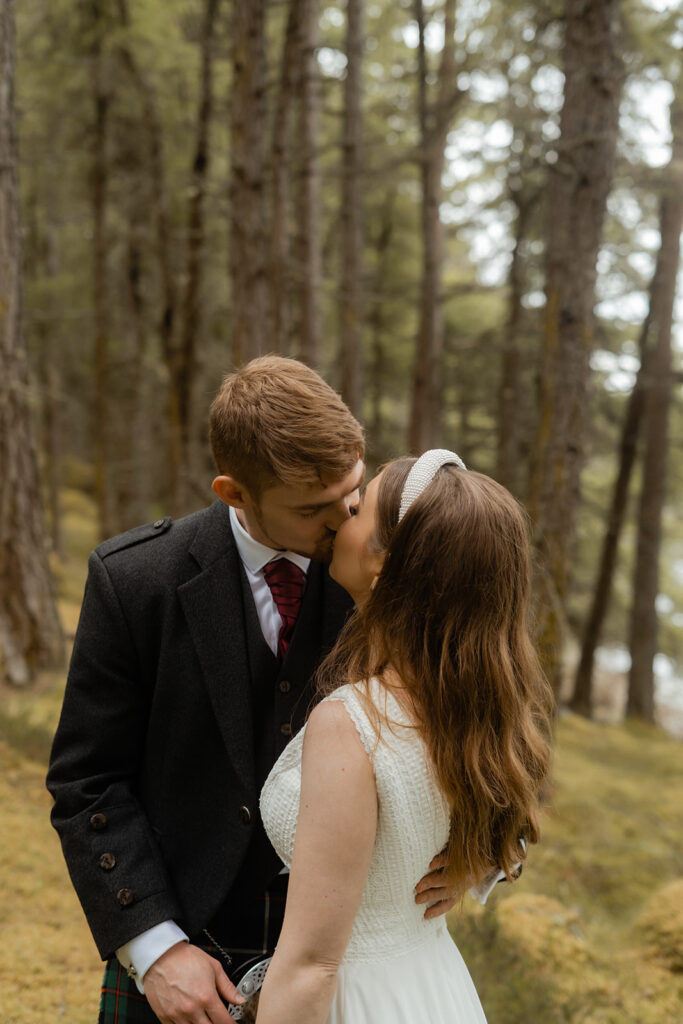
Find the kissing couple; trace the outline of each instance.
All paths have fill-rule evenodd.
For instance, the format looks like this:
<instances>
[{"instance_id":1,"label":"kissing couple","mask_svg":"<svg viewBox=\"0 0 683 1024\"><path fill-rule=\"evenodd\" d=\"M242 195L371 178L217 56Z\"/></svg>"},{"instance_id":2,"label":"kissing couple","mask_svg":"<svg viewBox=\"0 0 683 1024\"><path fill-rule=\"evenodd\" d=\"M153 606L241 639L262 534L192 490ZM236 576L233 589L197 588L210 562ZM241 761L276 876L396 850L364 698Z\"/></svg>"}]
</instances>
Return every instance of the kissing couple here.
<instances>
[{"instance_id":1,"label":"kissing couple","mask_svg":"<svg viewBox=\"0 0 683 1024\"><path fill-rule=\"evenodd\" d=\"M267 355L228 375L210 409L210 440L216 468L214 504L177 521L164 517L102 543L90 556L88 579L48 776L53 816L72 880L105 966L99 1024L218 1024L254 1018L260 1024L486 1024L477 992L445 924L444 914L469 890L483 901L498 878L512 879L539 836L539 795L549 770L551 697L527 629L531 565L525 515L516 500L490 477L466 468L456 453L438 450L388 463L365 487L363 430L337 394L313 370L295 360Z\"/></svg>"}]
</instances>

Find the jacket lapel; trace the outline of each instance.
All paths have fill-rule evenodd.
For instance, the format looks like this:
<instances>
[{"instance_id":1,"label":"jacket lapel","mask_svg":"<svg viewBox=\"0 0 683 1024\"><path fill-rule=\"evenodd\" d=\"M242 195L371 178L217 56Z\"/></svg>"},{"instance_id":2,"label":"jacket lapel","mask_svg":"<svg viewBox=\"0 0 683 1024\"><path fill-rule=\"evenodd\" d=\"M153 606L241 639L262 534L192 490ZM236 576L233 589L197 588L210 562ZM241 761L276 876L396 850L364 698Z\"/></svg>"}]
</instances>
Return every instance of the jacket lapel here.
<instances>
[{"instance_id":1,"label":"jacket lapel","mask_svg":"<svg viewBox=\"0 0 683 1024\"><path fill-rule=\"evenodd\" d=\"M237 774L252 791L256 789L247 636L241 589L241 565L232 534L227 507L220 500L212 506L190 549L201 570L198 575L178 588L179 597L227 752Z\"/></svg>"}]
</instances>

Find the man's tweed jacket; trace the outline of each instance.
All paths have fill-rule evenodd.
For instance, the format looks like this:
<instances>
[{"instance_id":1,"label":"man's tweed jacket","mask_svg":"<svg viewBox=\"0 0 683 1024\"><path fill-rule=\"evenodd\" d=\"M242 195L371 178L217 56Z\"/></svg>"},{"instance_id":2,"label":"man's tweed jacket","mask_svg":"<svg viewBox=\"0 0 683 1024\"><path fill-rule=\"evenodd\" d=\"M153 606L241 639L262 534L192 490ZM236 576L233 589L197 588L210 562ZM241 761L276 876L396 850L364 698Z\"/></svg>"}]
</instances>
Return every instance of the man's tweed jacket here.
<instances>
[{"instance_id":1,"label":"man's tweed jacket","mask_svg":"<svg viewBox=\"0 0 683 1024\"><path fill-rule=\"evenodd\" d=\"M302 608L289 652L278 678L288 682L265 690L255 675L253 651L265 645L231 530L227 506L216 503L175 523L166 518L103 543L92 554L61 719L54 744L47 784L55 799L53 822L59 833L70 874L102 957L157 923L172 918L192 937L207 925L222 904L241 865L258 821L259 773L255 754L261 719L271 724L280 750L287 742L288 721L294 731L302 724L311 695L310 677L322 654L332 646L350 608L350 599L329 577L323 565L311 564Z\"/></svg>"}]
</instances>

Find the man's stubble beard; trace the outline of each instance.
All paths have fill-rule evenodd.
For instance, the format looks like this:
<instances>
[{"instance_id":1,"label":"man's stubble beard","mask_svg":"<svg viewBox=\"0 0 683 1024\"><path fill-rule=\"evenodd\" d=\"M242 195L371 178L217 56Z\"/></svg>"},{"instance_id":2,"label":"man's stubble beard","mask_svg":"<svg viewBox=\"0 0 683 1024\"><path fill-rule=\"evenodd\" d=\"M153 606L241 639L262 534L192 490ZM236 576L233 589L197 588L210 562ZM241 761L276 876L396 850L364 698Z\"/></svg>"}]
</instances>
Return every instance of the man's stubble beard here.
<instances>
[{"instance_id":1,"label":"man's stubble beard","mask_svg":"<svg viewBox=\"0 0 683 1024\"><path fill-rule=\"evenodd\" d=\"M259 528L271 547L277 550L290 550L314 561L329 564L332 558L334 541L336 536L334 531L326 530L326 535L315 544L313 551L304 551L293 547L283 548L275 539L271 537L267 529L259 505L253 505L253 514Z\"/></svg>"}]
</instances>

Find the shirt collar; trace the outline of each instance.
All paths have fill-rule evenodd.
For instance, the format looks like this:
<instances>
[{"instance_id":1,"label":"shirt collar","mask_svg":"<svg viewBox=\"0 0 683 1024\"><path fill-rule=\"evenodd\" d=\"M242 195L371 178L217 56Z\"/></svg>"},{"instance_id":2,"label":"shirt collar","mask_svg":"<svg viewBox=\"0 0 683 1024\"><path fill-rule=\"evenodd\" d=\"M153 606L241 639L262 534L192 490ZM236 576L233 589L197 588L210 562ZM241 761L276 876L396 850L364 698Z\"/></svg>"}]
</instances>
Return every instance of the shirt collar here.
<instances>
[{"instance_id":1,"label":"shirt collar","mask_svg":"<svg viewBox=\"0 0 683 1024\"><path fill-rule=\"evenodd\" d=\"M286 558L297 566L306 574L310 564L310 559L295 552L273 549L255 540L245 529L240 522L234 507L230 505L229 510L232 529L239 556L245 566L252 574L256 574L270 562L279 558Z\"/></svg>"}]
</instances>

